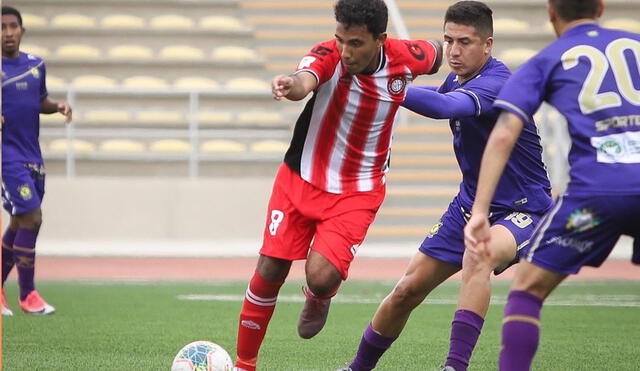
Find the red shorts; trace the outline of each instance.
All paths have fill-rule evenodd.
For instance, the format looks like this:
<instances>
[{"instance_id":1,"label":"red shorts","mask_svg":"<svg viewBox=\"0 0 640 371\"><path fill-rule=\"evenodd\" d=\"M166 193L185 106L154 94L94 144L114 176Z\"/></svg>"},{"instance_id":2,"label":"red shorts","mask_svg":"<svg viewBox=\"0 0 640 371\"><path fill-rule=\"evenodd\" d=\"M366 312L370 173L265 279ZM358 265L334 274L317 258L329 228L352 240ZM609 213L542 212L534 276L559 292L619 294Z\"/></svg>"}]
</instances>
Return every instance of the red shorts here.
<instances>
[{"instance_id":1,"label":"red shorts","mask_svg":"<svg viewBox=\"0 0 640 371\"><path fill-rule=\"evenodd\" d=\"M345 280L348 275L348 270L358 248L363 241L367 231L384 199L386 187L384 185L371 191L334 194L319 189L304 180L284 163L280 168L276 177L269 203L263 242L260 254L271 257L287 260L301 260L306 259L310 248L329 260L338 270Z\"/></svg>"}]
</instances>

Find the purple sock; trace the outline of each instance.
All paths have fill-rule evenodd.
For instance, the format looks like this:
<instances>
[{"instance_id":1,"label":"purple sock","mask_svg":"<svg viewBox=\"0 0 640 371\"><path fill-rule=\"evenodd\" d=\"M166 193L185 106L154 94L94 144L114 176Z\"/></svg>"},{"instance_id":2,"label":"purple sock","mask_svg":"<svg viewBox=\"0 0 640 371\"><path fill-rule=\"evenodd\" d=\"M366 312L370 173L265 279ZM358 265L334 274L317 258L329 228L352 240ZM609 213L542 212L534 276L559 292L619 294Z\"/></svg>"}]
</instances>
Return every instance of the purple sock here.
<instances>
[{"instance_id":1,"label":"purple sock","mask_svg":"<svg viewBox=\"0 0 640 371\"><path fill-rule=\"evenodd\" d=\"M2 256L1 254L2 262L2 286L4 286L5 281L13 268L15 264L13 249L14 239L15 241L16 232L14 232L8 227L2 237Z\"/></svg>"},{"instance_id":2,"label":"purple sock","mask_svg":"<svg viewBox=\"0 0 640 371\"><path fill-rule=\"evenodd\" d=\"M472 354L484 323L484 319L474 312L466 310L456 310L452 324L449 353L445 365L453 367L457 371L466 371Z\"/></svg>"},{"instance_id":3,"label":"purple sock","mask_svg":"<svg viewBox=\"0 0 640 371\"><path fill-rule=\"evenodd\" d=\"M510 291L505 309L502 331L502 348L499 361L500 370L507 371L529 370L539 342L540 322L540 313L543 301L539 298L525 291Z\"/></svg>"},{"instance_id":4,"label":"purple sock","mask_svg":"<svg viewBox=\"0 0 640 371\"><path fill-rule=\"evenodd\" d=\"M355 358L350 366L353 371L366 371L373 370L380 358L396 339L397 338L389 338L375 332L370 323L364 332Z\"/></svg>"},{"instance_id":5,"label":"purple sock","mask_svg":"<svg viewBox=\"0 0 640 371\"><path fill-rule=\"evenodd\" d=\"M14 255L18 272L18 280L20 288L20 300L24 300L29 293L35 289L34 278L35 256L35 246L38 232L36 231L20 228L17 231L14 243Z\"/></svg>"}]
</instances>

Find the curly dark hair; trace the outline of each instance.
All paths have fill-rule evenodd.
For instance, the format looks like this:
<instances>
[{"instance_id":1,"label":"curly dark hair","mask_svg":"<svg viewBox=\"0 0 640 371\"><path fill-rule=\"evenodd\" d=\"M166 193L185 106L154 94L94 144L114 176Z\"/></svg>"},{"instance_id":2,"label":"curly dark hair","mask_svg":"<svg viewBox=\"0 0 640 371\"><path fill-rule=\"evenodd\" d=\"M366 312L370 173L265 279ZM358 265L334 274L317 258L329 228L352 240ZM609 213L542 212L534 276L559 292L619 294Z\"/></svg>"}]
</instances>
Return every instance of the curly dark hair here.
<instances>
[{"instance_id":1,"label":"curly dark hair","mask_svg":"<svg viewBox=\"0 0 640 371\"><path fill-rule=\"evenodd\" d=\"M584 18L595 18L596 16L599 4L599 0L548 0L556 10L558 16L565 21L571 21Z\"/></svg>"},{"instance_id":2,"label":"curly dark hair","mask_svg":"<svg viewBox=\"0 0 640 371\"><path fill-rule=\"evenodd\" d=\"M352 26L366 26L369 33L376 37L382 33L386 32L388 20L388 14L387 7L383 0L338 0L334 8L335 17L337 22L342 24L348 28Z\"/></svg>"},{"instance_id":3,"label":"curly dark hair","mask_svg":"<svg viewBox=\"0 0 640 371\"><path fill-rule=\"evenodd\" d=\"M19 11L16 9L12 7L8 6L2 6L2 15L13 15L17 17L19 25L22 27L22 17Z\"/></svg>"},{"instance_id":4,"label":"curly dark hair","mask_svg":"<svg viewBox=\"0 0 640 371\"><path fill-rule=\"evenodd\" d=\"M445 23L449 22L474 27L478 35L483 38L487 38L493 36L493 25L492 10L485 4L479 1L459 1L448 8L445 15Z\"/></svg>"}]
</instances>

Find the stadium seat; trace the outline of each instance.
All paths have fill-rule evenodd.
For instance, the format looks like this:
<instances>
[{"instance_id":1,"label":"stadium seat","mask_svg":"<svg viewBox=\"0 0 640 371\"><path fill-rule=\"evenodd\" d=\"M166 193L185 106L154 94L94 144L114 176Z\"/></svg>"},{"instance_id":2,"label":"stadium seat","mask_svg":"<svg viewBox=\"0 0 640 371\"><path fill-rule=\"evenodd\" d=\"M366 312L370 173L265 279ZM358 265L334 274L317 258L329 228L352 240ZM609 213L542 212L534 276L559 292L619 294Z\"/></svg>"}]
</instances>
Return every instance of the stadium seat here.
<instances>
[{"instance_id":1,"label":"stadium seat","mask_svg":"<svg viewBox=\"0 0 640 371\"><path fill-rule=\"evenodd\" d=\"M155 124L160 126L165 125L174 125L187 123L182 113L178 111L160 110L148 109L150 110L146 110L137 112L134 116L134 124L146 124L144 125Z\"/></svg>"},{"instance_id":2,"label":"stadium seat","mask_svg":"<svg viewBox=\"0 0 640 371\"><path fill-rule=\"evenodd\" d=\"M216 89L219 87L219 83L217 81L204 77L190 76L182 77L174 81L173 86L176 88L180 89L199 90Z\"/></svg>"},{"instance_id":3,"label":"stadium seat","mask_svg":"<svg viewBox=\"0 0 640 371\"><path fill-rule=\"evenodd\" d=\"M200 150L205 153L235 153L244 152L247 150L247 146L242 143L230 140L216 139L218 140L210 140L206 141L201 145Z\"/></svg>"},{"instance_id":4,"label":"stadium seat","mask_svg":"<svg viewBox=\"0 0 640 371\"><path fill-rule=\"evenodd\" d=\"M631 32L640 33L640 21L635 19L627 18L617 18L613 19L603 22L603 26L607 28L617 29Z\"/></svg>"},{"instance_id":5,"label":"stadium seat","mask_svg":"<svg viewBox=\"0 0 640 371\"><path fill-rule=\"evenodd\" d=\"M163 48L159 53L159 57L164 59L179 60L200 60L204 59L204 52L197 48L191 46L185 45L171 45Z\"/></svg>"},{"instance_id":6,"label":"stadium seat","mask_svg":"<svg viewBox=\"0 0 640 371\"><path fill-rule=\"evenodd\" d=\"M100 24L103 28L116 29L141 29L145 27L145 21L143 18L131 15L123 14L114 14L103 17Z\"/></svg>"},{"instance_id":7,"label":"stadium seat","mask_svg":"<svg viewBox=\"0 0 640 371\"><path fill-rule=\"evenodd\" d=\"M145 151L145 145L141 142L128 139L109 139L111 140L106 140L100 143L99 150L103 152L120 153L139 153Z\"/></svg>"},{"instance_id":8,"label":"stadium seat","mask_svg":"<svg viewBox=\"0 0 640 371\"><path fill-rule=\"evenodd\" d=\"M48 145L48 150L51 152L67 152L68 148L71 146L74 152L80 153L84 153L93 152L97 149L95 144L85 140L75 139L70 142L66 139L56 139L51 141Z\"/></svg>"},{"instance_id":9,"label":"stadium seat","mask_svg":"<svg viewBox=\"0 0 640 371\"><path fill-rule=\"evenodd\" d=\"M187 142L182 140L174 139L161 139L163 140L158 140L154 142L149 146L149 150L153 152L181 152L179 153L188 152L191 150L191 145Z\"/></svg>"},{"instance_id":10,"label":"stadium seat","mask_svg":"<svg viewBox=\"0 0 640 371\"><path fill-rule=\"evenodd\" d=\"M27 29L35 27L46 27L47 25L47 20L43 17L36 15L28 13L23 13L21 14L24 27Z\"/></svg>"},{"instance_id":11,"label":"stadium seat","mask_svg":"<svg viewBox=\"0 0 640 371\"><path fill-rule=\"evenodd\" d=\"M284 122L284 119L280 113L276 112L268 112L250 111L248 112L242 112L238 114L238 122L242 124L256 124L269 125L278 124Z\"/></svg>"},{"instance_id":12,"label":"stadium seat","mask_svg":"<svg viewBox=\"0 0 640 371\"><path fill-rule=\"evenodd\" d=\"M66 86L66 82L61 78L54 75L49 75L49 73L46 77L46 85L48 89L52 89L65 88Z\"/></svg>"},{"instance_id":13,"label":"stadium seat","mask_svg":"<svg viewBox=\"0 0 640 371\"><path fill-rule=\"evenodd\" d=\"M68 45L64 45L58 48L56 52L56 56L65 58L94 59L101 57L102 53L100 49L89 45L77 44L72 44Z\"/></svg>"},{"instance_id":14,"label":"stadium seat","mask_svg":"<svg viewBox=\"0 0 640 371\"><path fill-rule=\"evenodd\" d=\"M152 49L143 46L135 45L119 45L111 48L108 52L108 57L116 59L149 59L153 57L153 53Z\"/></svg>"},{"instance_id":15,"label":"stadium seat","mask_svg":"<svg viewBox=\"0 0 640 371\"><path fill-rule=\"evenodd\" d=\"M222 46L214 49L211 54L212 58L217 60L230 61L243 61L260 60L259 55L252 49L243 47L235 46Z\"/></svg>"},{"instance_id":16,"label":"stadium seat","mask_svg":"<svg viewBox=\"0 0 640 371\"><path fill-rule=\"evenodd\" d=\"M100 125L107 124L126 124L131 123L131 114L127 111L123 110L111 109L97 109L93 110L89 110L83 114L83 122L89 124L96 124Z\"/></svg>"},{"instance_id":17,"label":"stadium seat","mask_svg":"<svg viewBox=\"0 0 640 371\"><path fill-rule=\"evenodd\" d=\"M97 23L95 18L80 14L66 13L68 14L61 14L54 17L51 21L51 26L57 28L96 28Z\"/></svg>"},{"instance_id":18,"label":"stadium seat","mask_svg":"<svg viewBox=\"0 0 640 371\"><path fill-rule=\"evenodd\" d=\"M82 75L77 77L72 80L72 85L77 88L89 88L94 89L107 88L111 88L116 87L117 84L115 80L112 79L105 76L97 75Z\"/></svg>"},{"instance_id":19,"label":"stadium seat","mask_svg":"<svg viewBox=\"0 0 640 371\"><path fill-rule=\"evenodd\" d=\"M167 88L168 85L166 81L160 78L155 77L151 76L132 76L123 80L123 86L130 89L162 89Z\"/></svg>"},{"instance_id":20,"label":"stadium seat","mask_svg":"<svg viewBox=\"0 0 640 371\"><path fill-rule=\"evenodd\" d=\"M39 115L41 125L46 126L62 127L64 126L66 117L63 115L59 113L55 113L53 114L40 114L40 117Z\"/></svg>"},{"instance_id":21,"label":"stadium seat","mask_svg":"<svg viewBox=\"0 0 640 371\"><path fill-rule=\"evenodd\" d=\"M35 55L42 58L47 58L50 54L50 52L48 48L47 48L32 44L26 44L20 44L20 48L23 52Z\"/></svg>"},{"instance_id":22,"label":"stadium seat","mask_svg":"<svg viewBox=\"0 0 640 371\"><path fill-rule=\"evenodd\" d=\"M235 78L227 81L225 85L228 89L232 90L253 91L251 90L270 91L270 84L262 80L257 79L253 78L242 77L240 78Z\"/></svg>"},{"instance_id":23,"label":"stadium seat","mask_svg":"<svg viewBox=\"0 0 640 371\"><path fill-rule=\"evenodd\" d=\"M161 15L152 18L150 22L150 27L156 29L177 29L181 28L190 29L194 27L194 21L191 19L183 16L177 15Z\"/></svg>"},{"instance_id":24,"label":"stadium seat","mask_svg":"<svg viewBox=\"0 0 640 371\"><path fill-rule=\"evenodd\" d=\"M233 115L231 112L211 111L202 111L197 114L198 121L201 126L212 125L219 125L230 124L232 123Z\"/></svg>"},{"instance_id":25,"label":"stadium seat","mask_svg":"<svg viewBox=\"0 0 640 371\"><path fill-rule=\"evenodd\" d=\"M516 67L520 65L525 62L532 57L537 53L535 50L526 48L514 48L503 51L497 58L506 64L511 67Z\"/></svg>"},{"instance_id":26,"label":"stadium seat","mask_svg":"<svg viewBox=\"0 0 640 371\"><path fill-rule=\"evenodd\" d=\"M511 33L526 32L530 30L530 26L527 22L520 20L509 18L498 18L500 19L495 19L493 23L494 31L498 33L506 34Z\"/></svg>"},{"instance_id":27,"label":"stadium seat","mask_svg":"<svg viewBox=\"0 0 640 371\"><path fill-rule=\"evenodd\" d=\"M200 19L199 23L199 27L204 29L211 30L222 30L226 31L231 30L241 30L245 28L241 21L236 18L228 16L208 16Z\"/></svg>"},{"instance_id":28,"label":"stadium seat","mask_svg":"<svg viewBox=\"0 0 640 371\"><path fill-rule=\"evenodd\" d=\"M280 153L284 154L287 150L290 144L285 142L274 140L265 140L251 144L251 152L272 153Z\"/></svg>"}]
</instances>

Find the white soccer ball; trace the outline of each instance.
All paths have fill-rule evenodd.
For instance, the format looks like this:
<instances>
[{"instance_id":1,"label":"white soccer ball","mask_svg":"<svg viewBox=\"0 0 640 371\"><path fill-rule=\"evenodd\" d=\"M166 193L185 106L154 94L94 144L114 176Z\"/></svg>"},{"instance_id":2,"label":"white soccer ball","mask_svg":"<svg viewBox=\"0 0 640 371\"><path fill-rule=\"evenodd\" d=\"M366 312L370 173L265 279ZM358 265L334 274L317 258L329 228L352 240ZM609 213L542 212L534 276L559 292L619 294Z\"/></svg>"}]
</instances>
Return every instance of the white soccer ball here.
<instances>
[{"instance_id":1,"label":"white soccer ball","mask_svg":"<svg viewBox=\"0 0 640 371\"><path fill-rule=\"evenodd\" d=\"M195 341L183 347L174 358L171 371L233 371L233 363L230 356L221 346L209 341Z\"/></svg>"}]
</instances>

